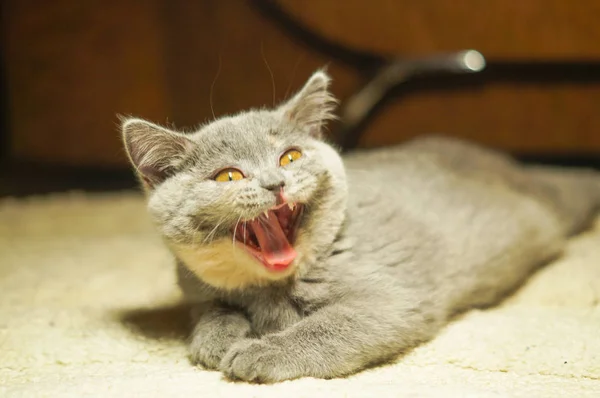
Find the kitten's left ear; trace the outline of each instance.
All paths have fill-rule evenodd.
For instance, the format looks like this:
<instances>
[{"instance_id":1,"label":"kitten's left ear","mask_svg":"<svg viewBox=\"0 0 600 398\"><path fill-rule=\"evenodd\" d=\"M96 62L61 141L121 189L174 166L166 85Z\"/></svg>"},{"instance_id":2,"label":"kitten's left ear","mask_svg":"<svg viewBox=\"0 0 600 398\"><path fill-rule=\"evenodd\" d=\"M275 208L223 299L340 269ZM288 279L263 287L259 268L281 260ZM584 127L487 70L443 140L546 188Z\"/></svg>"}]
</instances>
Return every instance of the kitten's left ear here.
<instances>
[{"instance_id":1,"label":"kitten's left ear","mask_svg":"<svg viewBox=\"0 0 600 398\"><path fill-rule=\"evenodd\" d=\"M124 145L132 164L138 173L146 188L152 188L172 175L195 144L183 134L175 132L141 119L133 118L121 118Z\"/></svg>"},{"instance_id":2,"label":"kitten's left ear","mask_svg":"<svg viewBox=\"0 0 600 398\"><path fill-rule=\"evenodd\" d=\"M313 74L298 93L288 101L280 106L279 110L283 111L283 116L286 121L294 123L303 128L306 128L314 137L321 137L323 127L327 122L336 118L334 111L338 102L329 90L331 79L324 71L320 70Z\"/></svg>"}]
</instances>

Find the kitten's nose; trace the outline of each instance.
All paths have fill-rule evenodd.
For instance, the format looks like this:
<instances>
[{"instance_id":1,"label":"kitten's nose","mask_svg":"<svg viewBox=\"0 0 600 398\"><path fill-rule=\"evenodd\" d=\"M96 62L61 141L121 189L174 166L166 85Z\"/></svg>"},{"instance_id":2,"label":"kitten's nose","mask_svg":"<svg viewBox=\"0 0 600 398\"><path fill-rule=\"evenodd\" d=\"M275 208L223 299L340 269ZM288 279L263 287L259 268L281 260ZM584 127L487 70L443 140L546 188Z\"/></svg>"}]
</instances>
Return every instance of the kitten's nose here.
<instances>
[{"instance_id":1,"label":"kitten's nose","mask_svg":"<svg viewBox=\"0 0 600 398\"><path fill-rule=\"evenodd\" d=\"M278 171L270 171L261 173L259 181L262 188L274 192L279 192L285 185L285 181L283 175Z\"/></svg>"},{"instance_id":2,"label":"kitten's nose","mask_svg":"<svg viewBox=\"0 0 600 398\"><path fill-rule=\"evenodd\" d=\"M274 192L278 192L285 186L285 182L282 180L278 181L274 181L267 184L262 184L262 187L270 191Z\"/></svg>"}]
</instances>

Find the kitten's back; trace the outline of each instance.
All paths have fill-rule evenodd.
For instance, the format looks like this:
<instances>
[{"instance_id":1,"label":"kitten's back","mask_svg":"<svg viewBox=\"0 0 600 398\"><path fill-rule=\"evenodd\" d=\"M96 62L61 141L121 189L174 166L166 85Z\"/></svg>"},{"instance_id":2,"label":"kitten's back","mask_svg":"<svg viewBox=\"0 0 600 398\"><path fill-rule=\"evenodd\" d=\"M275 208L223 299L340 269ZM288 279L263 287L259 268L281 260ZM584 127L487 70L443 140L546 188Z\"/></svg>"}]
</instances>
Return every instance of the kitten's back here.
<instances>
[{"instance_id":1,"label":"kitten's back","mask_svg":"<svg viewBox=\"0 0 600 398\"><path fill-rule=\"evenodd\" d=\"M389 273L396 274L417 284L429 280L438 290L431 293L454 308L466 305L486 305L505 292L494 289L501 284L507 290L517 285L532 270L561 251L566 236L572 232L574 223L590 219L595 206L600 202L600 189L593 191L589 188L591 179L600 187L600 178L576 173L581 180L577 183L571 178L542 178L503 155L455 140L440 138L429 138L415 141L399 147L353 154L345 158L350 184L350 207L352 223L349 230L356 242L355 249L366 263L379 265ZM574 189L578 192L560 196L555 193ZM497 284L497 278L505 278L507 283ZM412 256L419 256L413 261L405 261Z\"/></svg>"}]
</instances>

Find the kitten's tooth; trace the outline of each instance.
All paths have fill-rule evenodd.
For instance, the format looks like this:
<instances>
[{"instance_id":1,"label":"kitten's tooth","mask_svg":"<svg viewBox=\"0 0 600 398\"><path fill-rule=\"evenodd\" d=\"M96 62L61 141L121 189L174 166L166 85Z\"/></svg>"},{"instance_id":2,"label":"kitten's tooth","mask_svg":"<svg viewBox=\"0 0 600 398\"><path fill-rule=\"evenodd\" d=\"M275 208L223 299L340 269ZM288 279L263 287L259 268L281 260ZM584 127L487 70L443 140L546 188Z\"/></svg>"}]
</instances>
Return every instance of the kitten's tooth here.
<instances>
[{"instance_id":1,"label":"kitten's tooth","mask_svg":"<svg viewBox=\"0 0 600 398\"><path fill-rule=\"evenodd\" d=\"M288 202L288 206L291 211L293 211L295 207L295 204L293 203Z\"/></svg>"},{"instance_id":2,"label":"kitten's tooth","mask_svg":"<svg viewBox=\"0 0 600 398\"><path fill-rule=\"evenodd\" d=\"M268 211L265 210L264 213L265 216L268 220L269 216Z\"/></svg>"}]
</instances>

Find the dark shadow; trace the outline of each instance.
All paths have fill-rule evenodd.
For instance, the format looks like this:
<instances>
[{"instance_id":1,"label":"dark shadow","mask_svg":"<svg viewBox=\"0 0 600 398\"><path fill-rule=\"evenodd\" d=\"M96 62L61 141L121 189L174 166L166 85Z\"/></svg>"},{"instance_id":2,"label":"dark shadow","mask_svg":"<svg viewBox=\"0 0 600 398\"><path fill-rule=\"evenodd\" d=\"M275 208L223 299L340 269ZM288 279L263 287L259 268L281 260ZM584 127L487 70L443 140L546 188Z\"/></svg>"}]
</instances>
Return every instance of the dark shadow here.
<instances>
[{"instance_id":1,"label":"dark shadow","mask_svg":"<svg viewBox=\"0 0 600 398\"><path fill-rule=\"evenodd\" d=\"M165 339L185 340L191 332L192 327L190 315L190 306L182 303L177 305L153 308L124 310L117 314L118 319L129 329L134 333L142 335L149 338L158 340Z\"/></svg>"},{"instance_id":2,"label":"dark shadow","mask_svg":"<svg viewBox=\"0 0 600 398\"><path fill-rule=\"evenodd\" d=\"M9 160L11 144L10 137L9 112L9 99L8 80L6 63L7 59L6 55L8 52L5 44L7 41L5 35L8 29L0 29L0 166ZM8 8L7 2L4 1L0 3L0 21L3 25L9 22L5 20L7 14L5 9Z\"/></svg>"},{"instance_id":3,"label":"dark shadow","mask_svg":"<svg viewBox=\"0 0 600 398\"><path fill-rule=\"evenodd\" d=\"M87 167L67 165L55 165L42 163L20 162L8 162L0 165L0 197L10 196L15 197L24 197L32 195L38 195L75 190L88 192L121 191L139 191L139 185L133 172L127 168L117 168Z\"/></svg>"}]
</instances>

